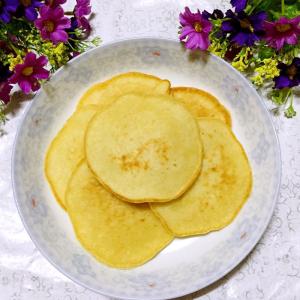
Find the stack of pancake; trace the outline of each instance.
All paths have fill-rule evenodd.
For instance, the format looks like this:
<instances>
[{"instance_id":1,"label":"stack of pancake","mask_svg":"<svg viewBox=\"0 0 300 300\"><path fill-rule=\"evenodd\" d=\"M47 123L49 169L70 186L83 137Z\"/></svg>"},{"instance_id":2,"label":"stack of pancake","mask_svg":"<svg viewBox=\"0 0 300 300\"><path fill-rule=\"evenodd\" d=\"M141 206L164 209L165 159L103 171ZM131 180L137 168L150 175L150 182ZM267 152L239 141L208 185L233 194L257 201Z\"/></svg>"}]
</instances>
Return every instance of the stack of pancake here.
<instances>
[{"instance_id":1,"label":"stack of pancake","mask_svg":"<svg viewBox=\"0 0 300 300\"><path fill-rule=\"evenodd\" d=\"M231 118L229 113L219 101L207 92L195 88L179 87L171 88L170 82L153 76L134 72L118 75L107 81L92 86L81 98L76 110L56 136L49 147L45 161L45 173L56 199L69 215L78 239L87 250L100 261L114 268L131 268L142 264L154 257L176 237L184 237L204 234L223 228L233 220L250 194L252 182L251 169L245 152L231 130Z\"/></svg>"}]
</instances>

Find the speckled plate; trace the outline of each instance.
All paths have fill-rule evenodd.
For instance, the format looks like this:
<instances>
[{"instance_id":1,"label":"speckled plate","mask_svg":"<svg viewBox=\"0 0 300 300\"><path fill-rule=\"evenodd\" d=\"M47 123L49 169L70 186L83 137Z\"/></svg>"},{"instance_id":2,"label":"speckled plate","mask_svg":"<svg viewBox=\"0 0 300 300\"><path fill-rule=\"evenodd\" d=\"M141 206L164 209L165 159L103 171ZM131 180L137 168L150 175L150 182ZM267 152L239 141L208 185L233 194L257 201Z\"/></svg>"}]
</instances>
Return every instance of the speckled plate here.
<instances>
[{"instance_id":1,"label":"speckled plate","mask_svg":"<svg viewBox=\"0 0 300 300\"><path fill-rule=\"evenodd\" d=\"M124 41L106 45L93 50L77 58L56 73L37 95L26 113L16 138L13 159L13 178L14 194L20 215L29 234L38 248L51 263L64 274L78 283L97 292L114 297L130 299L163 299L181 296L200 289L219 279L232 269L246 256L259 240L267 226L275 205L280 181L281 167L280 152L277 138L268 113L263 102L256 92L242 76L229 65L215 56L197 53L191 54L183 49L179 43L175 41L148 38ZM182 85L202 88L214 94L231 111L233 122L233 130L243 145L250 160L254 176L254 184L251 196L234 221L225 229L202 236L175 240L154 259L142 266L131 270L121 270L110 268L98 262L82 248L76 239L67 215L55 201L44 176L43 165L46 150L50 142L72 112L81 94L94 83L125 71L139 71L170 79L173 86Z\"/></svg>"}]
</instances>

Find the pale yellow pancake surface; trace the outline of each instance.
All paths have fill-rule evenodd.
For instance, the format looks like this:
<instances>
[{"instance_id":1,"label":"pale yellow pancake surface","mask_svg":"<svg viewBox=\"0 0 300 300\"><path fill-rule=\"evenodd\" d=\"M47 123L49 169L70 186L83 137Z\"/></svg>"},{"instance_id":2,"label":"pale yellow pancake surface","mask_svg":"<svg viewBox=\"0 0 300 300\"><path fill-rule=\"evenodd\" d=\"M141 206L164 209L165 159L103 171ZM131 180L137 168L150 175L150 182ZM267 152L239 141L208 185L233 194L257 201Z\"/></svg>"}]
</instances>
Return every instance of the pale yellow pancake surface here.
<instances>
[{"instance_id":1,"label":"pale yellow pancake surface","mask_svg":"<svg viewBox=\"0 0 300 300\"><path fill-rule=\"evenodd\" d=\"M67 210L71 220L78 239L85 248L100 261L112 267L119 268L132 268L144 263L152 258L168 244L172 241L173 237L164 227L153 213L147 204L133 204L122 201L115 197L101 186L93 174L88 167L84 160L77 168L72 177L69 184L66 195L66 202Z\"/></svg>"},{"instance_id":2,"label":"pale yellow pancake surface","mask_svg":"<svg viewBox=\"0 0 300 300\"><path fill-rule=\"evenodd\" d=\"M84 157L84 137L87 125L90 120L97 110L97 106L89 105L78 110L71 116L52 142L47 152L45 162L45 173L47 178L56 197L56 198L63 208L65 208L65 193L69 179L75 168Z\"/></svg>"},{"instance_id":3,"label":"pale yellow pancake surface","mask_svg":"<svg viewBox=\"0 0 300 300\"><path fill-rule=\"evenodd\" d=\"M128 72L115 76L109 80L96 84L89 88L82 97L79 102L78 107L81 107L86 105L93 104L98 105L102 107L106 107L113 103L116 99L122 95L130 93L153 94L170 94L170 82L151 75L146 74L137 72Z\"/></svg>"},{"instance_id":4,"label":"pale yellow pancake surface","mask_svg":"<svg viewBox=\"0 0 300 300\"><path fill-rule=\"evenodd\" d=\"M196 88L182 87L176 87L171 89L171 94L174 98L180 102L185 105L185 106L196 118L207 117L220 120L227 124L227 125L231 126L231 118L230 114L226 108L222 105L219 102L216 98L207 92Z\"/></svg>"},{"instance_id":5,"label":"pale yellow pancake surface","mask_svg":"<svg viewBox=\"0 0 300 300\"><path fill-rule=\"evenodd\" d=\"M244 150L231 131L230 128L220 121L209 119L199 119L199 126L203 143L203 167L200 175L194 185L180 198L171 202L158 204L150 204L153 211L160 217L162 221L171 231L174 235L179 237L206 233L223 228L231 222L247 199L251 190L252 182L252 176L250 166Z\"/></svg>"},{"instance_id":6,"label":"pale yellow pancake surface","mask_svg":"<svg viewBox=\"0 0 300 300\"><path fill-rule=\"evenodd\" d=\"M194 182L200 172L202 160L202 146L199 134L198 124L194 118L181 104L177 103L169 96L148 96L129 94L120 98L105 110L98 112L89 124L86 134L86 155L88 163L100 182L113 192L127 201L139 203L144 202L168 201L178 197Z\"/></svg>"}]
</instances>

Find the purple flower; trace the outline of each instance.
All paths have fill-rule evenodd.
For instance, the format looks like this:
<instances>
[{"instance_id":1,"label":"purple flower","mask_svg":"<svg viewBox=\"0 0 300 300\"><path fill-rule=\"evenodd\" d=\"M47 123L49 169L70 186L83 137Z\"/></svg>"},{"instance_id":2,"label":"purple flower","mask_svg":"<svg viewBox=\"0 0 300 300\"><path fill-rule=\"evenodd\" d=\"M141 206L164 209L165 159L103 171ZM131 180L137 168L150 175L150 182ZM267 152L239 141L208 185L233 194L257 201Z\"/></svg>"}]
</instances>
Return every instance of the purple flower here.
<instances>
[{"instance_id":1,"label":"purple flower","mask_svg":"<svg viewBox=\"0 0 300 300\"><path fill-rule=\"evenodd\" d=\"M12 51L10 47L8 45L6 41L0 40L0 50L1 50L6 54L12 53Z\"/></svg>"},{"instance_id":2,"label":"purple flower","mask_svg":"<svg viewBox=\"0 0 300 300\"><path fill-rule=\"evenodd\" d=\"M240 46L251 46L257 41L261 39L264 33L263 24L267 16L265 12L259 12L253 15L248 15L242 11L238 13L235 13L229 9L226 13L226 17L230 20L222 21L221 29L225 34L229 34L229 39L230 37L231 42L236 43Z\"/></svg>"},{"instance_id":3,"label":"purple flower","mask_svg":"<svg viewBox=\"0 0 300 300\"><path fill-rule=\"evenodd\" d=\"M218 9L216 9L211 13L207 12L209 11L204 10L202 13L202 17L203 17L208 20L209 19L215 20L219 19L223 19L224 17L224 15L222 11Z\"/></svg>"},{"instance_id":4,"label":"purple flower","mask_svg":"<svg viewBox=\"0 0 300 300\"><path fill-rule=\"evenodd\" d=\"M88 20L86 20L85 17L81 17L84 19L83 21L83 25L85 25L80 28L83 29L82 33L80 37L75 34L74 32L78 27L79 29L79 24L78 20L74 17L71 17L71 26L70 28L66 30L69 36L69 42L73 47L74 41L72 40L79 40L86 39L89 35L91 31L91 28L89 23ZM85 21L85 19L87 23L87 24L84 23Z\"/></svg>"},{"instance_id":5,"label":"purple flower","mask_svg":"<svg viewBox=\"0 0 300 300\"><path fill-rule=\"evenodd\" d=\"M75 33L74 32L78 27L78 22L76 18L75 17L71 17L70 22L71 20L71 25L69 29L66 29L66 31L71 39L76 39L77 37ZM71 40L70 43L72 42Z\"/></svg>"},{"instance_id":6,"label":"purple flower","mask_svg":"<svg viewBox=\"0 0 300 300\"><path fill-rule=\"evenodd\" d=\"M276 89L280 89L288 87L290 88L296 86L300 84L300 58L295 57L297 58L294 58L291 64L287 65L283 63L278 64L278 68L280 69L280 75L274 78L275 83L275 87Z\"/></svg>"},{"instance_id":7,"label":"purple flower","mask_svg":"<svg viewBox=\"0 0 300 300\"><path fill-rule=\"evenodd\" d=\"M4 82L0 82L0 100L4 102L6 105L10 100L10 94L12 87L13 86L9 84L8 81L2 81Z\"/></svg>"},{"instance_id":8,"label":"purple flower","mask_svg":"<svg viewBox=\"0 0 300 300\"><path fill-rule=\"evenodd\" d=\"M41 56L37 58L33 52L28 52L25 57L24 62L15 66L14 73L10 79L10 83L18 83L23 92L26 94L30 93L31 90L34 91L38 90L40 87L38 80L43 79L47 79L49 76L49 71L44 68L48 61L46 56Z\"/></svg>"},{"instance_id":9,"label":"purple flower","mask_svg":"<svg viewBox=\"0 0 300 300\"><path fill-rule=\"evenodd\" d=\"M1 62L0 65L0 82L6 81L11 75L12 73L9 69L8 65L4 66Z\"/></svg>"},{"instance_id":10,"label":"purple flower","mask_svg":"<svg viewBox=\"0 0 300 300\"><path fill-rule=\"evenodd\" d=\"M84 30L86 38L90 33L91 31L91 26L88 20L89 19L84 18L86 17L82 17L79 19L77 19L78 25L81 26L82 29Z\"/></svg>"},{"instance_id":11,"label":"purple flower","mask_svg":"<svg viewBox=\"0 0 300 300\"><path fill-rule=\"evenodd\" d=\"M5 23L9 23L11 19L11 13L13 13L17 10L19 3L19 1L17 0L0 0L0 20Z\"/></svg>"},{"instance_id":12,"label":"purple flower","mask_svg":"<svg viewBox=\"0 0 300 300\"><path fill-rule=\"evenodd\" d=\"M91 12L90 0L76 0L77 5L76 3L74 10L74 14L76 18L78 23L78 27L82 27L85 30L87 35L90 33L91 29L91 27L88 20L85 16L89 15Z\"/></svg>"},{"instance_id":13,"label":"purple flower","mask_svg":"<svg viewBox=\"0 0 300 300\"><path fill-rule=\"evenodd\" d=\"M77 57L79 54L80 56L80 52L76 51L75 51L71 53L70 59Z\"/></svg>"},{"instance_id":14,"label":"purple flower","mask_svg":"<svg viewBox=\"0 0 300 300\"><path fill-rule=\"evenodd\" d=\"M52 8L54 8L60 5L65 3L67 1L65 0L46 0L45 3L47 5L51 7Z\"/></svg>"},{"instance_id":15,"label":"purple flower","mask_svg":"<svg viewBox=\"0 0 300 300\"><path fill-rule=\"evenodd\" d=\"M300 33L300 16L299 16L292 19L288 19L284 17L280 17L280 19L274 22L265 21L264 26L266 32L266 36L265 38L269 46L270 46L279 50L283 47L285 43L288 44L293 45L297 44Z\"/></svg>"},{"instance_id":16,"label":"purple flower","mask_svg":"<svg viewBox=\"0 0 300 300\"><path fill-rule=\"evenodd\" d=\"M235 8L235 12L240 12L244 10L247 5L247 0L231 0L230 2L233 7Z\"/></svg>"},{"instance_id":17,"label":"purple flower","mask_svg":"<svg viewBox=\"0 0 300 300\"><path fill-rule=\"evenodd\" d=\"M76 0L76 4L74 9L74 13L77 19L79 19L84 16L89 15L91 12L90 0Z\"/></svg>"},{"instance_id":18,"label":"purple flower","mask_svg":"<svg viewBox=\"0 0 300 300\"><path fill-rule=\"evenodd\" d=\"M37 19L38 14L37 9L38 8L42 6L42 3L38 0L20 0L20 5L18 8L17 12L17 16L22 16L24 15L27 20L32 22L33 21L36 19Z\"/></svg>"},{"instance_id":19,"label":"purple flower","mask_svg":"<svg viewBox=\"0 0 300 300\"><path fill-rule=\"evenodd\" d=\"M236 44L232 44L227 50L225 54L225 58L229 61L233 61L234 58L241 52L242 48L242 47Z\"/></svg>"},{"instance_id":20,"label":"purple flower","mask_svg":"<svg viewBox=\"0 0 300 300\"><path fill-rule=\"evenodd\" d=\"M42 38L46 40L51 40L55 44L62 42L66 42L68 38L68 33L64 30L71 27L71 21L66 17L64 17L64 13L63 8L59 6L54 8L51 8L47 6L42 6L40 9L40 17L35 22L35 26L40 30Z\"/></svg>"},{"instance_id":21,"label":"purple flower","mask_svg":"<svg viewBox=\"0 0 300 300\"><path fill-rule=\"evenodd\" d=\"M185 12L179 14L180 23L182 27L180 35L180 40L185 42L185 47L192 50L198 49L203 50L207 50L210 44L209 38L209 34L212 29L212 25L210 21L204 18L201 14L199 10L195 13L192 13L188 7L185 7Z\"/></svg>"},{"instance_id":22,"label":"purple flower","mask_svg":"<svg viewBox=\"0 0 300 300\"><path fill-rule=\"evenodd\" d=\"M3 101L6 105L10 100L10 92L12 88L12 85L9 84L8 80L12 73L9 69L8 66L4 66L1 62L0 65L0 101Z\"/></svg>"}]
</instances>

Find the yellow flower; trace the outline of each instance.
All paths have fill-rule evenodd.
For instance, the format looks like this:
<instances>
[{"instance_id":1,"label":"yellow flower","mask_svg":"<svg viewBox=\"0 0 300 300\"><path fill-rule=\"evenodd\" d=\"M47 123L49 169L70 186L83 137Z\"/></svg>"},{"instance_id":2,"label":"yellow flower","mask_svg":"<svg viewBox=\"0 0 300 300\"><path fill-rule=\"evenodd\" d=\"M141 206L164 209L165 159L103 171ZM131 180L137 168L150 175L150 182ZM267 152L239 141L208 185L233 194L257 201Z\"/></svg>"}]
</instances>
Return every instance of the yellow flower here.
<instances>
[{"instance_id":1,"label":"yellow flower","mask_svg":"<svg viewBox=\"0 0 300 300\"><path fill-rule=\"evenodd\" d=\"M63 59L63 54L65 50L65 45L63 43L59 43L53 50L54 50L54 54L56 57L58 62L61 62Z\"/></svg>"},{"instance_id":2,"label":"yellow flower","mask_svg":"<svg viewBox=\"0 0 300 300\"><path fill-rule=\"evenodd\" d=\"M48 58L49 62L53 67L54 65L56 69L65 64L69 59L68 54L68 50L64 43L60 43L56 45L54 45L50 42L45 42L43 45L43 52Z\"/></svg>"},{"instance_id":3,"label":"yellow flower","mask_svg":"<svg viewBox=\"0 0 300 300\"><path fill-rule=\"evenodd\" d=\"M211 44L210 45L208 51L222 58L224 58L225 55L227 50L227 43L225 40L222 44L220 41L216 40L212 40Z\"/></svg>"},{"instance_id":4,"label":"yellow flower","mask_svg":"<svg viewBox=\"0 0 300 300\"><path fill-rule=\"evenodd\" d=\"M242 49L239 54L235 57L231 64L232 64L232 66L241 72L244 72L249 66L250 62L249 58L251 54L252 56L252 52L250 48L251 47L247 47L247 48Z\"/></svg>"},{"instance_id":5,"label":"yellow flower","mask_svg":"<svg viewBox=\"0 0 300 300\"><path fill-rule=\"evenodd\" d=\"M237 60L239 61L234 61L232 62L232 66L241 72L245 71L246 70L248 66L247 64L242 61L244 60Z\"/></svg>"},{"instance_id":6,"label":"yellow flower","mask_svg":"<svg viewBox=\"0 0 300 300\"><path fill-rule=\"evenodd\" d=\"M17 64L21 64L23 63L23 59L22 58L19 54L16 56L15 56L12 54L8 54L7 57L8 55L9 69L11 71L15 70L14 69Z\"/></svg>"},{"instance_id":7,"label":"yellow flower","mask_svg":"<svg viewBox=\"0 0 300 300\"><path fill-rule=\"evenodd\" d=\"M278 68L277 69L278 62L276 59L272 58L267 58L262 61L262 65L254 69L254 70L256 74L255 76L251 78L252 82L258 86L264 85L263 84L264 80L272 79L277 76L279 76L280 72Z\"/></svg>"},{"instance_id":8,"label":"yellow flower","mask_svg":"<svg viewBox=\"0 0 300 300\"><path fill-rule=\"evenodd\" d=\"M258 86L262 86L264 81L263 77L262 76L258 74L258 75L255 76L251 78L252 82L256 85Z\"/></svg>"}]
</instances>

